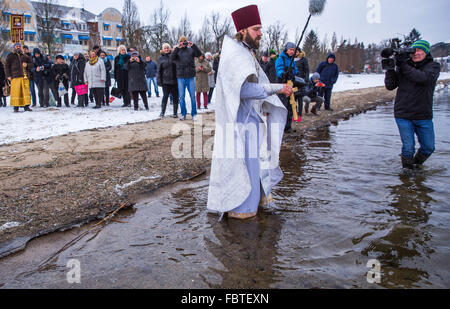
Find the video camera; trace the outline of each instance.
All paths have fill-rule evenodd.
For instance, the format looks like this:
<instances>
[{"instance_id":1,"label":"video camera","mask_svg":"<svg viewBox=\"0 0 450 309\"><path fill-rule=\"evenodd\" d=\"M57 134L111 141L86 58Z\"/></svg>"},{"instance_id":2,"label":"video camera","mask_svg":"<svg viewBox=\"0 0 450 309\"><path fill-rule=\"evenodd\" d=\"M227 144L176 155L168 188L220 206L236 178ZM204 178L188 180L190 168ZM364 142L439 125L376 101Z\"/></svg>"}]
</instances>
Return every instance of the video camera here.
<instances>
[{"instance_id":1,"label":"video camera","mask_svg":"<svg viewBox=\"0 0 450 309\"><path fill-rule=\"evenodd\" d=\"M399 39L393 39L392 42L392 47L387 48L383 49L381 53L381 57L383 58L381 62L383 71L384 70L394 70L397 66L397 62L395 58L396 57L400 55L410 57L411 54L415 53L415 49L414 48L406 47L400 47L403 45Z\"/></svg>"}]
</instances>

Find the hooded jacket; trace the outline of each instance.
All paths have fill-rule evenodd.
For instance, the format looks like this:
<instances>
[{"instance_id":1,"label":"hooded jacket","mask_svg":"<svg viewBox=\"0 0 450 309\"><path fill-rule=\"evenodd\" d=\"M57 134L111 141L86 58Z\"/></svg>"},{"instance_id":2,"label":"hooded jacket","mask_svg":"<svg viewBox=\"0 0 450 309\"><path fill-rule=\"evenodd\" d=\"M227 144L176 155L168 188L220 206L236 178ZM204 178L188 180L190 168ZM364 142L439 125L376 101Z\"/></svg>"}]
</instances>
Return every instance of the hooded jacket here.
<instances>
[{"instance_id":1,"label":"hooded jacket","mask_svg":"<svg viewBox=\"0 0 450 309\"><path fill-rule=\"evenodd\" d=\"M289 57L283 50L280 55L275 62L275 66L276 74L277 78L282 79L282 75L288 71L289 66L292 62L292 73L296 76L298 76L298 71L297 67L293 61L292 61L292 57Z\"/></svg>"},{"instance_id":2,"label":"hooded jacket","mask_svg":"<svg viewBox=\"0 0 450 309\"><path fill-rule=\"evenodd\" d=\"M411 120L428 120L433 118L433 97L435 88L440 72L440 65L434 61L432 56L429 53L426 58L421 62L415 63L411 60L401 64L398 70L387 70L385 78L385 85L388 90L393 90L398 88L395 100L394 112L395 118L399 118Z\"/></svg>"},{"instance_id":3,"label":"hooded jacket","mask_svg":"<svg viewBox=\"0 0 450 309\"><path fill-rule=\"evenodd\" d=\"M335 62L336 57L334 53L330 53L327 58L326 61L320 63L316 70L316 72L320 74L321 80L326 86L324 87L327 88L332 89L334 85L337 81L339 76L339 69L336 63L334 62L331 64L328 63L328 59L332 58Z\"/></svg>"},{"instance_id":4,"label":"hooded jacket","mask_svg":"<svg viewBox=\"0 0 450 309\"><path fill-rule=\"evenodd\" d=\"M48 60L41 52L37 47L33 51L33 58L32 56L33 68L32 70L33 74L35 83L39 86L40 84L41 86L45 79L45 81L50 84L52 82L51 78L52 74L51 73L51 69L52 65L51 64ZM39 71L35 70L39 67L44 67L44 69ZM40 55L39 57L35 57L36 52L37 53L41 54Z\"/></svg>"}]
</instances>

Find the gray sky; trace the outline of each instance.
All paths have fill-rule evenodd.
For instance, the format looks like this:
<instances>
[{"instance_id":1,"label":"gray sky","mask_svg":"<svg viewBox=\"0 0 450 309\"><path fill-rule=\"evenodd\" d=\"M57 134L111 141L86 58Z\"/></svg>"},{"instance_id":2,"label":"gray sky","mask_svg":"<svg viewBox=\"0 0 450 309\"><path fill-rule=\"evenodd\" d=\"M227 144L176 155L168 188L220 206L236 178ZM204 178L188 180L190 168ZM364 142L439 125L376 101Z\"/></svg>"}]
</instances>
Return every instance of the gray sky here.
<instances>
[{"instance_id":1,"label":"gray sky","mask_svg":"<svg viewBox=\"0 0 450 309\"><path fill-rule=\"evenodd\" d=\"M401 34L408 34L414 26L421 32L423 39L429 40L431 44L450 41L450 35L448 31L450 27L449 15L450 11L450 1L446 0L346 0L328 0L322 16L312 18L309 29L317 30L322 40L326 33L330 43L333 32L337 32L338 42L342 36L354 42L355 37L366 44L374 42L378 43L383 39L397 37ZM259 0L255 1L237 0L220 0L216 1L198 0L164 0L165 5L170 11L169 27L177 26L186 12L194 31L200 29L204 17L214 11L219 11L225 16L230 16L233 11L241 7L252 4L258 5L261 16L263 27L280 21L289 31L290 40L294 40L296 29L302 30L308 16L308 0ZM123 6L123 0L84 1L85 9L98 14L107 7L113 7L121 11ZM159 6L159 0L135 0L142 22L148 24L153 10ZM61 4L71 5L81 7L84 0L60 0ZM375 12L371 3L380 3L379 18L371 13ZM375 23L368 23L368 15L374 17ZM381 23L376 23L378 18Z\"/></svg>"}]
</instances>

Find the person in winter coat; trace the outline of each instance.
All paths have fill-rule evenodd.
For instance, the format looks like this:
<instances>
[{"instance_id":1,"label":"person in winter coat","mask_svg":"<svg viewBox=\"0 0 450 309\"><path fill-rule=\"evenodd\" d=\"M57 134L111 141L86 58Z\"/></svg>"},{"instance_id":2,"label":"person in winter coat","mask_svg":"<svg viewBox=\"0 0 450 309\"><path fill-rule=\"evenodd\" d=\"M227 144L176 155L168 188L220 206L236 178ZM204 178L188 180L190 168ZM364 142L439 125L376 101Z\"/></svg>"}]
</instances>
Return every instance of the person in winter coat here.
<instances>
[{"instance_id":1,"label":"person in winter coat","mask_svg":"<svg viewBox=\"0 0 450 309\"><path fill-rule=\"evenodd\" d=\"M296 56L296 57L294 61L298 69L299 73L299 77L303 78L306 81L310 80L309 79L309 65L308 60L304 51L298 50L297 49Z\"/></svg>"},{"instance_id":2,"label":"person in winter coat","mask_svg":"<svg viewBox=\"0 0 450 309\"><path fill-rule=\"evenodd\" d=\"M3 63L1 59L0 60L0 107L6 107L6 98L3 93L3 87L5 86L6 80L6 76Z\"/></svg>"},{"instance_id":3,"label":"person in winter coat","mask_svg":"<svg viewBox=\"0 0 450 309\"><path fill-rule=\"evenodd\" d=\"M169 43L164 43L161 53L161 56L158 61L157 76L157 84L163 88L163 94L160 117L164 117L169 96L172 95L173 101L173 113L172 117L177 118L179 100L177 79L176 66L175 62L171 58L171 49Z\"/></svg>"},{"instance_id":4,"label":"person in winter coat","mask_svg":"<svg viewBox=\"0 0 450 309\"><path fill-rule=\"evenodd\" d=\"M276 83L277 81L277 79L275 67L275 63L278 57L276 52L274 50L270 50L269 54L270 60L269 58L269 62L267 65L267 77L268 77L270 82L272 83Z\"/></svg>"},{"instance_id":5,"label":"person in winter coat","mask_svg":"<svg viewBox=\"0 0 450 309\"><path fill-rule=\"evenodd\" d=\"M103 61L105 65L106 75L105 87L104 91L104 95L102 103L103 106L109 106L110 96L111 76L110 72L112 68L112 65L110 61L107 56L106 52L104 51L100 51L100 57L102 61Z\"/></svg>"},{"instance_id":6,"label":"person in winter coat","mask_svg":"<svg viewBox=\"0 0 450 309\"><path fill-rule=\"evenodd\" d=\"M275 63L275 69L279 84L280 83L285 83L287 79L285 75L289 72L289 66L292 65L290 70L293 76L298 76L298 71L293 59L295 52L295 44L289 41L286 45L284 50L277 59ZM285 133L295 132L296 130L291 127L293 116L293 112L292 107L290 103L290 98L285 96L284 94L279 94L278 96L288 111L287 119L285 129Z\"/></svg>"},{"instance_id":7,"label":"person in winter coat","mask_svg":"<svg viewBox=\"0 0 450 309\"><path fill-rule=\"evenodd\" d=\"M11 83L11 98L10 105L14 108L14 112L19 112L19 107L23 107L25 111L32 111L29 107L31 104L31 98L29 86L29 79L32 74L33 62L29 57L22 52L20 42L13 45L14 51L8 55L6 59L5 68L6 77Z\"/></svg>"},{"instance_id":8,"label":"person in winter coat","mask_svg":"<svg viewBox=\"0 0 450 309\"><path fill-rule=\"evenodd\" d=\"M68 65L64 62L64 58L61 54L55 57L57 62L52 68L53 85L52 90L53 95L57 102L57 107L61 107L61 98L58 92L59 85L62 82L67 92L68 90L69 86L69 79L70 69ZM66 107L70 107L69 102L69 97L68 92L64 96L64 102Z\"/></svg>"},{"instance_id":9,"label":"person in winter coat","mask_svg":"<svg viewBox=\"0 0 450 309\"><path fill-rule=\"evenodd\" d=\"M33 63L33 73L35 85L37 86L38 91L39 105L44 108L49 107L49 100L50 90L53 84L51 70L52 65L48 60L48 58L41 54L41 52L38 48L34 48L33 53L32 59Z\"/></svg>"},{"instance_id":10,"label":"person in winter coat","mask_svg":"<svg viewBox=\"0 0 450 309\"><path fill-rule=\"evenodd\" d=\"M29 80L31 98L32 100L32 106L35 107L36 105L36 92L35 88L34 77L32 73ZM32 58L32 54L29 50L28 46L24 45L23 45L22 49L23 53L29 57L31 60Z\"/></svg>"},{"instance_id":11,"label":"person in winter coat","mask_svg":"<svg viewBox=\"0 0 450 309\"><path fill-rule=\"evenodd\" d=\"M214 73L214 82L216 85L217 80L217 76L219 68L220 60L220 53L221 52L217 53L213 56L213 66L212 66Z\"/></svg>"},{"instance_id":12,"label":"person in winter coat","mask_svg":"<svg viewBox=\"0 0 450 309\"><path fill-rule=\"evenodd\" d=\"M134 110L139 110L139 94L144 102L145 109L149 110L147 97L146 93L147 89L147 84L145 74L145 70L146 64L139 55L138 51L133 51L130 58L126 64L126 69L128 72L128 83L129 81L128 89L132 96L134 104Z\"/></svg>"},{"instance_id":13,"label":"person in winter coat","mask_svg":"<svg viewBox=\"0 0 450 309\"><path fill-rule=\"evenodd\" d=\"M269 55L267 51L261 54L261 61L260 59L259 63L264 72L268 75L268 71L267 71L269 63Z\"/></svg>"},{"instance_id":14,"label":"person in winter coat","mask_svg":"<svg viewBox=\"0 0 450 309\"><path fill-rule=\"evenodd\" d=\"M206 61L205 57L202 53L198 58L195 63L196 71L196 75L195 80L196 90L197 108L201 110L201 94L203 94L203 98L204 108L207 109L208 107L208 91L210 90L208 73L212 71L212 69L208 61Z\"/></svg>"},{"instance_id":15,"label":"person in winter coat","mask_svg":"<svg viewBox=\"0 0 450 309\"><path fill-rule=\"evenodd\" d=\"M128 88L128 72L126 68L126 64L131 57L127 54L127 48L123 45L118 46L118 54L115 58L114 63L114 78L117 84L117 88L121 91L124 104L123 103L122 107L127 107L131 106L131 100Z\"/></svg>"},{"instance_id":16,"label":"person in winter coat","mask_svg":"<svg viewBox=\"0 0 450 309\"><path fill-rule=\"evenodd\" d=\"M396 56L397 64L397 69L393 70L387 70L385 78L385 85L387 89L391 91L397 89L394 108L394 114L403 145L402 150L402 164L404 168L411 169L416 165L422 165L431 155L435 150L435 137L433 119L433 97L436 85L440 72L440 65L433 58L430 52L431 48L429 42L422 40L418 40L410 47L415 48L415 52L411 57L407 54L399 54ZM415 154L415 134L417 135L420 147Z\"/></svg>"},{"instance_id":17,"label":"person in winter coat","mask_svg":"<svg viewBox=\"0 0 450 309\"><path fill-rule=\"evenodd\" d=\"M152 61L150 56L146 56L146 67L145 71L147 83L148 91L148 97L152 97L151 86L153 84L155 91L157 97L159 97L159 91L156 78L157 71L157 67L156 63Z\"/></svg>"},{"instance_id":18,"label":"person in winter coat","mask_svg":"<svg viewBox=\"0 0 450 309\"><path fill-rule=\"evenodd\" d=\"M81 53L79 54L74 54L70 67L70 78L74 94L75 93L76 94L74 87L81 85L85 83L84 78L84 72L86 64L86 61L83 55ZM78 95L78 103L77 107L83 107L88 106L88 94L84 94L82 95Z\"/></svg>"},{"instance_id":19,"label":"person in winter coat","mask_svg":"<svg viewBox=\"0 0 450 309\"><path fill-rule=\"evenodd\" d=\"M332 52L328 56L326 61L320 63L315 71L320 74L321 82L325 84L324 92L325 106L325 110L334 111L331 107L331 100L332 90L334 85L337 81L339 76L339 68L335 63L336 57Z\"/></svg>"},{"instance_id":20,"label":"person in winter coat","mask_svg":"<svg viewBox=\"0 0 450 309\"><path fill-rule=\"evenodd\" d=\"M88 87L92 92L94 96L96 105L93 109L97 109L101 108L101 106L104 94L105 83L106 77L106 71L104 62L96 55L98 54L94 50L89 53L90 57L88 63L86 63L84 74L84 80Z\"/></svg>"},{"instance_id":21,"label":"person in winter coat","mask_svg":"<svg viewBox=\"0 0 450 309\"><path fill-rule=\"evenodd\" d=\"M309 110L309 106L311 102L316 102L316 103L313 108L312 106L311 112L315 115L317 115L317 111L320 110L321 105L323 104L324 100L320 95L322 91L321 90L323 84L320 83L320 74L316 72L312 75L308 86L306 90L306 94L302 99L302 100L305 104L305 113L308 114Z\"/></svg>"},{"instance_id":22,"label":"person in winter coat","mask_svg":"<svg viewBox=\"0 0 450 309\"><path fill-rule=\"evenodd\" d=\"M179 95L180 99L181 115L180 121L186 119L187 112L185 100L185 91L187 87L190 96L191 102L191 112L192 118L195 122L197 113L195 95L195 77L196 73L195 64L195 58L200 56L202 53L198 47L193 43L188 41L184 35L179 38L179 45L175 47L171 55L172 60L174 60L176 64Z\"/></svg>"},{"instance_id":23,"label":"person in winter coat","mask_svg":"<svg viewBox=\"0 0 450 309\"><path fill-rule=\"evenodd\" d=\"M212 58L212 54L208 52L208 53L205 54L206 58L206 60L209 64L212 70L208 73L208 79L210 90L209 88L208 99L208 105L209 103L210 105L215 86L215 72L213 68L214 63L213 62Z\"/></svg>"}]
</instances>

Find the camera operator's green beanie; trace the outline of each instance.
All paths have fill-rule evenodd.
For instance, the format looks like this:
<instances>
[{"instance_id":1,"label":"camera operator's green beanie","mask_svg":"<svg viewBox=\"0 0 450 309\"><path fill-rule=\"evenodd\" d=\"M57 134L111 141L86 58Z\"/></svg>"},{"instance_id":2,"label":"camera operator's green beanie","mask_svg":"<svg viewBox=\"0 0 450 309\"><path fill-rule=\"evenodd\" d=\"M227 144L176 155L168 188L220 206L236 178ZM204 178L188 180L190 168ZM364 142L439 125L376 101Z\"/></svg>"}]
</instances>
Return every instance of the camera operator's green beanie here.
<instances>
[{"instance_id":1,"label":"camera operator's green beanie","mask_svg":"<svg viewBox=\"0 0 450 309\"><path fill-rule=\"evenodd\" d=\"M418 40L410 47L414 48L418 48L421 49L427 54L429 54L431 48L430 43L424 40Z\"/></svg>"}]
</instances>

